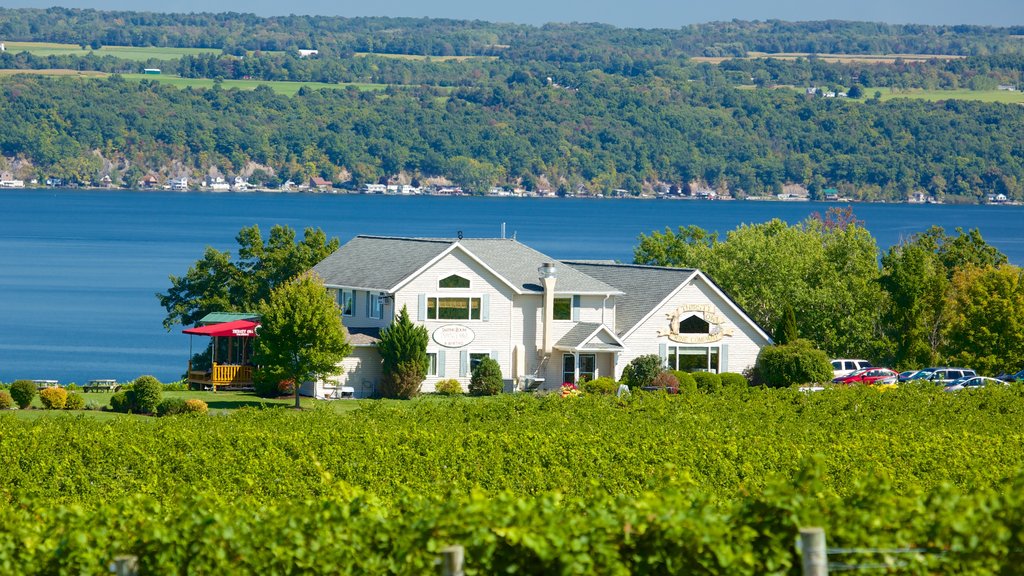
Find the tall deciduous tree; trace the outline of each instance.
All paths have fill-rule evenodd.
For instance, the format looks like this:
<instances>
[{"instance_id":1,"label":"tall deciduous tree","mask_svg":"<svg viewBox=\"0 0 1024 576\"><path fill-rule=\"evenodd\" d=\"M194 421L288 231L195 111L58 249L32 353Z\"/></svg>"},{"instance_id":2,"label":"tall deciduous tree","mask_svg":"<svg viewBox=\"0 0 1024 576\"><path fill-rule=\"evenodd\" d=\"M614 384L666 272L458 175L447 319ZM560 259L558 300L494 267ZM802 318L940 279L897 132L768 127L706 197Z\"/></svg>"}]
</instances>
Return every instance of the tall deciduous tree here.
<instances>
[{"instance_id":1,"label":"tall deciduous tree","mask_svg":"<svg viewBox=\"0 0 1024 576\"><path fill-rule=\"evenodd\" d=\"M762 224L744 225L728 233L725 240L696 226L682 227L678 231L642 236L634 254L635 263L700 268L718 283L763 327L777 326L787 303L794 309L799 334L833 355L862 355L872 347L877 331L878 303L883 297L878 285L877 246L873 237L847 212L830 213L824 218L811 218L793 226L777 219Z\"/></svg>"},{"instance_id":2,"label":"tall deciduous tree","mask_svg":"<svg viewBox=\"0 0 1024 576\"><path fill-rule=\"evenodd\" d=\"M317 276L306 274L292 281L286 282L273 290L268 299L260 304L261 324L255 343L254 358L263 379L267 377L294 381L295 408L300 408L299 389L303 382L314 381L339 373L341 369L339 364L351 351L337 304Z\"/></svg>"},{"instance_id":3,"label":"tall deciduous tree","mask_svg":"<svg viewBox=\"0 0 1024 576\"><path fill-rule=\"evenodd\" d=\"M377 347L383 361L384 387L383 392L386 397L408 398L418 394L429 367L429 362L426 351L430 339L425 326L414 324L411 320L406 306L403 306L397 318L392 324L381 331L380 340Z\"/></svg>"},{"instance_id":4,"label":"tall deciduous tree","mask_svg":"<svg viewBox=\"0 0 1024 576\"><path fill-rule=\"evenodd\" d=\"M957 270L952 279L949 303L950 312L945 344L946 359L952 364L972 367L981 373L994 374L1017 370L1024 365L1024 302L1024 270L1016 266L980 267L968 265Z\"/></svg>"},{"instance_id":5,"label":"tall deciduous tree","mask_svg":"<svg viewBox=\"0 0 1024 576\"><path fill-rule=\"evenodd\" d=\"M208 247L202 259L193 264L184 276L170 276L171 285L167 292L155 295L168 313L162 325L169 331L175 324L191 325L210 312L221 311L250 312L268 297L274 288L304 272L336 250L340 244L336 238L329 240L321 229L306 228L301 241L296 241L296 232L290 227L277 225L272 228L268 240L264 243L259 226L241 228L236 238L239 247L237 259L233 261L229 251L222 252Z\"/></svg>"}]
</instances>

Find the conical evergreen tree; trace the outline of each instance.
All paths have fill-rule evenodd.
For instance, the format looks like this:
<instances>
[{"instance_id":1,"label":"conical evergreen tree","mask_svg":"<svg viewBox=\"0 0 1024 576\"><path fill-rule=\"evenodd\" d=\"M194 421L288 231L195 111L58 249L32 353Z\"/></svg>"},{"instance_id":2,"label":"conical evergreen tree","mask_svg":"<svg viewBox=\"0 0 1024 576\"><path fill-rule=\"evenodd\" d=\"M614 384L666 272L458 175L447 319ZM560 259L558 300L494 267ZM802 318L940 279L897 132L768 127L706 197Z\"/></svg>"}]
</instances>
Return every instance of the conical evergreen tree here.
<instances>
[{"instance_id":1,"label":"conical evergreen tree","mask_svg":"<svg viewBox=\"0 0 1024 576\"><path fill-rule=\"evenodd\" d=\"M791 305L787 302L783 308L783 312L781 316L774 332L775 339L775 343L779 345L789 344L799 338L799 335L794 310Z\"/></svg>"},{"instance_id":2,"label":"conical evergreen tree","mask_svg":"<svg viewBox=\"0 0 1024 576\"><path fill-rule=\"evenodd\" d=\"M415 324L411 320L405 305L396 320L389 326L381 331L380 340L377 346L383 362L382 366L384 375L381 393L386 397L407 398L417 395L428 371L429 363L426 351L429 340L429 334L424 326Z\"/></svg>"}]
</instances>

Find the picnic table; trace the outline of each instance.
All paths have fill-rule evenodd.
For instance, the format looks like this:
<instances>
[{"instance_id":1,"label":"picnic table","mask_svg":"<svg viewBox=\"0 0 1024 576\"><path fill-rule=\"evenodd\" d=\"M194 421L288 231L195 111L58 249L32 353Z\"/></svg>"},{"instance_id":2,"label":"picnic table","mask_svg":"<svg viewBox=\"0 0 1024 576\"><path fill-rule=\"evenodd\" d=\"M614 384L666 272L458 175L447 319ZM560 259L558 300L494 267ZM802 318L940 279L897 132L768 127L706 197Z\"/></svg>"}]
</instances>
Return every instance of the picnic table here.
<instances>
[{"instance_id":1,"label":"picnic table","mask_svg":"<svg viewBox=\"0 0 1024 576\"><path fill-rule=\"evenodd\" d=\"M97 379L95 380L90 380L83 388L84 392L118 391L120 386L115 379Z\"/></svg>"}]
</instances>

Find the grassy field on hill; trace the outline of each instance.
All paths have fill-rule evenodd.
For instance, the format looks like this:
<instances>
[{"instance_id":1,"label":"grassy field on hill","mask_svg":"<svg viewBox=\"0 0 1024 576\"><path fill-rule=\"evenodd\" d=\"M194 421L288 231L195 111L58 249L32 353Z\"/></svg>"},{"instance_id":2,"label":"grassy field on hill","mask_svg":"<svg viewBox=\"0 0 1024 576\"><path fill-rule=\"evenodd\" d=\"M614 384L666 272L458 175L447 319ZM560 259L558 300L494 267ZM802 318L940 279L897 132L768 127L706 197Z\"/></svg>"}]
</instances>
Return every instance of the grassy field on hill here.
<instances>
[{"instance_id":1,"label":"grassy field on hill","mask_svg":"<svg viewBox=\"0 0 1024 576\"><path fill-rule=\"evenodd\" d=\"M84 50L80 45L40 42L4 42L7 51L16 53L26 51L38 56L65 55L73 55L84 56L93 51L98 56L111 56L124 59L138 61L145 61L150 59L169 60L177 59L184 55L195 55L207 53L220 54L221 49L203 48L142 47L120 46L103 46L95 50L86 46Z\"/></svg>"},{"instance_id":2,"label":"grassy field on hill","mask_svg":"<svg viewBox=\"0 0 1024 576\"><path fill-rule=\"evenodd\" d=\"M886 88L878 89L882 94L881 99L885 101L900 98L917 99L931 101L938 101L955 99L962 100L971 100L985 102L1012 103L1024 103L1024 92L1018 91L992 90L919 90L915 89L903 91L896 91ZM864 91L871 96L876 90L869 88Z\"/></svg>"}]
</instances>

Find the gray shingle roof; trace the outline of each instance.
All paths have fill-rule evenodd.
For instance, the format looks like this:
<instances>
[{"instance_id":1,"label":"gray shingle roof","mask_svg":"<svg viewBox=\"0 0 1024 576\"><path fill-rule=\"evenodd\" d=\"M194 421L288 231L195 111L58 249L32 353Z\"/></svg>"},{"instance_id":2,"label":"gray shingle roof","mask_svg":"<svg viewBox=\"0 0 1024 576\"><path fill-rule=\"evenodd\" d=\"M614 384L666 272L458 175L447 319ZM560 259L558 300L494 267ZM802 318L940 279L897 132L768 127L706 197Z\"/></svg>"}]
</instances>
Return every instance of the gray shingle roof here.
<instances>
[{"instance_id":1,"label":"gray shingle roof","mask_svg":"<svg viewBox=\"0 0 1024 576\"><path fill-rule=\"evenodd\" d=\"M556 347L573 349L580 348L588 337L602 326L598 323L593 323L579 322L555 344ZM587 349L616 350L622 350L622 347L614 344L606 344L602 342L595 342L588 346Z\"/></svg>"},{"instance_id":2,"label":"gray shingle roof","mask_svg":"<svg viewBox=\"0 0 1024 576\"><path fill-rule=\"evenodd\" d=\"M375 345L379 342L380 332L380 328L369 328L363 327L347 328L349 333L349 343L353 346L368 346Z\"/></svg>"},{"instance_id":3,"label":"gray shingle roof","mask_svg":"<svg viewBox=\"0 0 1024 576\"><path fill-rule=\"evenodd\" d=\"M457 242L518 289L524 292L541 292L537 269L544 262L558 261L512 239L474 239L410 238L367 236L357 236L314 267L313 271L320 275L328 285L352 287L386 291L391 289ZM571 293L618 294L616 288L567 266L558 266L558 279L556 283L556 293Z\"/></svg>"},{"instance_id":4,"label":"gray shingle roof","mask_svg":"<svg viewBox=\"0 0 1024 576\"><path fill-rule=\"evenodd\" d=\"M694 271L693 269L617 264L595 263L591 261L565 261L565 264L577 269L587 275L598 279L616 288L626 294L616 298L616 335L622 335L636 325L653 309L681 285Z\"/></svg>"}]
</instances>

